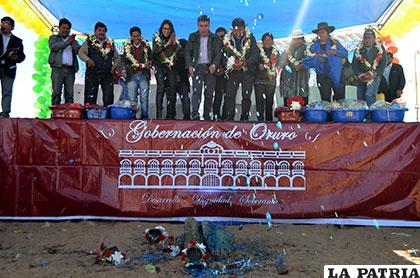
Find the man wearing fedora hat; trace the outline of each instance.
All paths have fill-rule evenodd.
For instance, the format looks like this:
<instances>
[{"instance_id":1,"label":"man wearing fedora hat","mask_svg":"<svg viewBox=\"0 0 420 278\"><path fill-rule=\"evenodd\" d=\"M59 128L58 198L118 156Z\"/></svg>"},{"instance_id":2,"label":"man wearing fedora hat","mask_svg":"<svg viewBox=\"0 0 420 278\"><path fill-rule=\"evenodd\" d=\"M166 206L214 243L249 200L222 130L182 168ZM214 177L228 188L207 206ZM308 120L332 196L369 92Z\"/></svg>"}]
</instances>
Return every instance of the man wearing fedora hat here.
<instances>
[{"instance_id":1,"label":"man wearing fedora hat","mask_svg":"<svg viewBox=\"0 0 420 278\"><path fill-rule=\"evenodd\" d=\"M376 36L374 30L369 28L364 31L362 44L355 52L352 63L353 71L359 78L357 86L357 95L359 100L365 100L370 107L376 100L376 96L384 70L386 66L386 53L384 48L380 43L376 41Z\"/></svg>"},{"instance_id":2,"label":"man wearing fedora hat","mask_svg":"<svg viewBox=\"0 0 420 278\"><path fill-rule=\"evenodd\" d=\"M286 98L293 96L300 96L304 99L306 104L308 103L309 85L308 83L310 75L309 70L304 68L303 61L307 47L305 43L304 34L301 29L297 29L292 32L290 46L282 53L281 62L281 66L283 69L280 76L280 94L284 99L284 104L286 104Z\"/></svg>"},{"instance_id":3,"label":"man wearing fedora hat","mask_svg":"<svg viewBox=\"0 0 420 278\"><path fill-rule=\"evenodd\" d=\"M347 50L336 40L332 38L330 34L335 30L335 26L329 26L329 24L325 22L320 22L315 30L311 31L319 36L317 37L311 45L304 60L304 68L307 69L312 68L316 71L318 88L319 88L322 100L327 101L332 101L332 89L334 92L334 100L339 100L345 98L345 88L342 74L343 62L348 56Z\"/></svg>"}]
</instances>

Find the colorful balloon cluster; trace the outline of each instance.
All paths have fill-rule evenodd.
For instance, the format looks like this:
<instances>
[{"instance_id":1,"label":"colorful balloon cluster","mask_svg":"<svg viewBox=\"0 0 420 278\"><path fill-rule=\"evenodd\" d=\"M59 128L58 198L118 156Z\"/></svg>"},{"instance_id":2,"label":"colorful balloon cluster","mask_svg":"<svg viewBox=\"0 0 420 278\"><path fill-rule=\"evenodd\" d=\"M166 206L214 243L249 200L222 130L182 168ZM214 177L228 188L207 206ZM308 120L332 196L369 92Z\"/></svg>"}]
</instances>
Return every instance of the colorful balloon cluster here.
<instances>
[{"instance_id":1,"label":"colorful balloon cluster","mask_svg":"<svg viewBox=\"0 0 420 278\"><path fill-rule=\"evenodd\" d=\"M36 72L32 76L36 83L33 90L37 96L37 100L35 106L38 110L37 116L40 118L48 118L50 117L51 95L51 80L50 76L51 72L51 69L48 63L49 50L48 45L48 38L41 36L35 43L35 58L34 68Z\"/></svg>"},{"instance_id":2,"label":"colorful balloon cluster","mask_svg":"<svg viewBox=\"0 0 420 278\"><path fill-rule=\"evenodd\" d=\"M51 35L51 24L47 22L43 22L40 18L40 16L36 13L32 3L29 1L16 0L14 1L0 1L0 4L6 13L12 15L17 22L22 23L27 27L35 31L38 35L47 37Z\"/></svg>"},{"instance_id":3,"label":"colorful balloon cluster","mask_svg":"<svg viewBox=\"0 0 420 278\"><path fill-rule=\"evenodd\" d=\"M413 1L405 1L399 6L395 12L381 30L380 30L382 35L387 36L391 35L395 37L402 37L406 34L410 32L420 24L420 0L415 0Z\"/></svg>"}]
</instances>

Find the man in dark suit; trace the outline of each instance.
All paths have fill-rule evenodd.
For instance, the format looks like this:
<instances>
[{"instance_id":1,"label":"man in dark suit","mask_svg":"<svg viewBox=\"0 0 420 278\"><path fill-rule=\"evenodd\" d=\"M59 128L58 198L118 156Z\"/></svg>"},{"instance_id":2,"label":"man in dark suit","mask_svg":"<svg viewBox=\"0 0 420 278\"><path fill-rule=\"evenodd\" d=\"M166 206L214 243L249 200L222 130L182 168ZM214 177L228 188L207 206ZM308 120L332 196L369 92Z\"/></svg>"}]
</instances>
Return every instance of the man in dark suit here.
<instances>
[{"instance_id":1,"label":"man in dark suit","mask_svg":"<svg viewBox=\"0 0 420 278\"><path fill-rule=\"evenodd\" d=\"M176 90L180 97L182 105L182 109L184 117L182 118L185 120L190 120L191 109L190 100L189 93L190 95L190 87L189 74L186 68L185 59L185 49L188 42L184 39L179 39L179 49L177 53L177 65L176 63L177 71L177 83Z\"/></svg>"},{"instance_id":2,"label":"man in dark suit","mask_svg":"<svg viewBox=\"0 0 420 278\"><path fill-rule=\"evenodd\" d=\"M77 57L77 54L80 48L79 43L75 40L76 34L70 34L72 25L70 21L63 17L59 22L59 34L50 36L49 41L50 54L49 55L49 61L52 71L51 75L53 92L52 97L52 104L57 105L61 103L61 98L63 87L64 85L64 95L65 103L73 103L74 99L74 90L75 74L79 68Z\"/></svg>"},{"instance_id":3,"label":"man in dark suit","mask_svg":"<svg viewBox=\"0 0 420 278\"><path fill-rule=\"evenodd\" d=\"M216 76L215 75L216 69L220 66L221 52L221 42L214 34L209 31L210 25L210 19L207 15L202 15L197 19L198 27L198 31L190 34L188 42L185 51L185 57L186 67L193 80L192 109L192 120L199 120L200 118L198 111L200 105L202 92L204 87L204 120L211 120L211 113L213 102L213 96Z\"/></svg>"},{"instance_id":4,"label":"man in dark suit","mask_svg":"<svg viewBox=\"0 0 420 278\"><path fill-rule=\"evenodd\" d=\"M213 116L215 121L222 120L226 119L226 89L227 79L225 74L227 59L223 54L221 57L220 67L217 68L215 75L216 75L216 79L215 92L213 106ZM227 32L225 28L220 27L215 30L217 38L218 36L222 41ZM223 106L221 105L223 100Z\"/></svg>"},{"instance_id":5,"label":"man in dark suit","mask_svg":"<svg viewBox=\"0 0 420 278\"><path fill-rule=\"evenodd\" d=\"M226 120L233 121L235 116L236 96L240 83L242 90L242 108L241 121L247 121L249 118L251 103L251 95L253 88L253 83L259 55L259 50L255 38L251 32L246 28L244 19L237 18L232 21L232 29L225 35L223 43L227 57L227 69L228 73L226 103L227 111Z\"/></svg>"},{"instance_id":6,"label":"man in dark suit","mask_svg":"<svg viewBox=\"0 0 420 278\"><path fill-rule=\"evenodd\" d=\"M387 54L388 59L387 60L387 65L384 70L379 89L379 93L380 92L385 94L385 100L388 102L392 102L395 98L400 98L403 92L405 85L405 78L403 68L401 65L393 63L393 55L390 51Z\"/></svg>"},{"instance_id":7,"label":"man in dark suit","mask_svg":"<svg viewBox=\"0 0 420 278\"><path fill-rule=\"evenodd\" d=\"M6 16L1 19L1 35L2 39L0 41L0 73L2 92L2 111L0 114L0 118L8 118L11 111L11 104L13 85L16 74L16 64L24 61L25 55L23 51L23 47L22 40L11 33L14 28L15 23L12 18Z\"/></svg>"}]
</instances>

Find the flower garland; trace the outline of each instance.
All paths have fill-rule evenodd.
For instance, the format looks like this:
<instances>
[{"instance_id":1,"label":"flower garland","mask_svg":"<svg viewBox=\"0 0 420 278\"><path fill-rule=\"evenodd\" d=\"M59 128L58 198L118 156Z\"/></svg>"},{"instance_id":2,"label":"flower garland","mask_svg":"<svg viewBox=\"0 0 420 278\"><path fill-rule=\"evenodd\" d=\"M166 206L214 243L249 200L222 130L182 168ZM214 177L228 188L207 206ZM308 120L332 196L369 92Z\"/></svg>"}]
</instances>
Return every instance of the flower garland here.
<instances>
[{"instance_id":1,"label":"flower garland","mask_svg":"<svg viewBox=\"0 0 420 278\"><path fill-rule=\"evenodd\" d=\"M105 262L110 263L117 266L125 264L129 262L129 259L126 254L120 251L117 246L107 248L102 242L101 242L96 253L95 263Z\"/></svg>"},{"instance_id":2,"label":"flower garland","mask_svg":"<svg viewBox=\"0 0 420 278\"><path fill-rule=\"evenodd\" d=\"M181 261L185 263L185 267L187 268L197 266L207 267L207 260L208 260L210 256L208 252L206 251L206 247L205 245L201 243L196 243L193 239L188 242L187 248L186 248L182 250ZM194 252L194 250L198 251L200 253L200 257L198 258L189 258L189 254L190 252Z\"/></svg>"},{"instance_id":3,"label":"flower garland","mask_svg":"<svg viewBox=\"0 0 420 278\"><path fill-rule=\"evenodd\" d=\"M228 72L232 70L233 64L238 64L242 61L243 61L248 51L251 47L251 33L248 28L245 28L245 43L240 52L235 48L233 46L231 42L231 41L233 34L233 29L232 29L225 35L223 40L223 44L226 50L228 56L229 56L227 64L227 70Z\"/></svg>"},{"instance_id":4,"label":"flower garland","mask_svg":"<svg viewBox=\"0 0 420 278\"><path fill-rule=\"evenodd\" d=\"M163 243L168 236L168 234L165 228L161 226L156 226L156 227L151 229L147 229L144 231L145 237L145 238L149 243L154 244L159 243Z\"/></svg>"},{"instance_id":5,"label":"flower garland","mask_svg":"<svg viewBox=\"0 0 420 278\"><path fill-rule=\"evenodd\" d=\"M268 72L269 76L275 76L277 72L276 63L277 65L277 51L274 46L274 44L271 48L271 53L270 58L267 57L263 48L262 44L259 43L258 46L259 47L260 55L263 60L264 69Z\"/></svg>"},{"instance_id":6,"label":"flower garland","mask_svg":"<svg viewBox=\"0 0 420 278\"><path fill-rule=\"evenodd\" d=\"M378 52L374 60L373 64L369 63L366 58L362 56L360 52L364 47L365 46L361 43L357 49L356 50L354 56L355 54L356 59L362 63L368 70L371 70L376 71L377 66L378 66L381 61L383 57L384 52L382 47L380 43L376 41L375 43L375 47L378 51Z\"/></svg>"},{"instance_id":7,"label":"flower garland","mask_svg":"<svg viewBox=\"0 0 420 278\"><path fill-rule=\"evenodd\" d=\"M298 60L294 57L293 57L290 46L289 49L287 51L287 56L288 60L293 67L295 67L301 64L303 60L304 59Z\"/></svg>"},{"instance_id":8,"label":"flower garland","mask_svg":"<svg viewBox=\"0 0 420 278\"><path fill-rule=\"evenodd\" d=\"M124 44L124 50L125 56L127 59L131 64L131 66L134 70L139 69L145 68L148 60L148 53L149 47L146 41L142 38L141 39L140 45L143 44L144 56L144 62L146 63L139 63L136 59L131 53L131 47L132 45L131 40L127 40Z\"/></svg>"},{"instance_id":9,"label":"flower garland","mask_svg":"<svg viewBox=\"0 0 420 278\"><path fill-rule=\"evenodd\" d=\"M160 56L160 61L161 63L167 65L170 69L174 64L175 59L176 55L176 52L174 52L168 57L164 56ZM154 38L154 42L159 46L163 46L164 44L158 32L156 32ZM178 46L179 42L178 39L176 39L176 43Z\"/></svg>"},{"instance_id":10,"label":"flower garland","mask_svg":"<svg viewBox=\"0 0 420 278\"><path fill-rule=\"evenodd\" d=\"M87 35L88 43L105 59L107 59L108 55L111 51L113 48L114 42L111 38L107 37L106 40L106 45L104 49L100 43L99 43L94 35L90 34Z\"/></svg>"},{"instance_id":11,"label":"flower garland","mask_svg":"<svg viewBox=\"0 0 420 278\"><path fill-rule=\"evenodd\" d=\"M286 103L287 101L287 105L290 110L301 110L301 109L305 104L305 103L304 99L300 96L295 96L287 98Z\"/></svg>"}]
</instances>

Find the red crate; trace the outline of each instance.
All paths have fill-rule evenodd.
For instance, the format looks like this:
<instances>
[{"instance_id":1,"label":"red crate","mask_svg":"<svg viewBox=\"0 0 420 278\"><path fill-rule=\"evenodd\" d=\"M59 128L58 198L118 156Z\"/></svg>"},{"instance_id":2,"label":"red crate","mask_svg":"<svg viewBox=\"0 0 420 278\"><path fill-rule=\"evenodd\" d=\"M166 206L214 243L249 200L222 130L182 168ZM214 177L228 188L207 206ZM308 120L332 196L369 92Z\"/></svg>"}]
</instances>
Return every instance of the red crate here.
<instances>
[{"instance_id":1,"label":"red crate","mask_svg":"<svg viewBox=\"0 0 420 278\"><path fill-rule=\"evenodd\" d=\"M57 118L76 119L82 119L83 117L83 108L67 108L51 106L50 108L52 112L52 118Z\"/></svg>"},{"instance_id":2,"label":"red crate","mask_svg":"<svg viewBox=\"0 0 420 278\"><path fill-rule=\"evenodd\" d=\"M275 111L275 115L278 119L279 121L284 122L299 122L300 120L300 110L291 110L288 108L277 107Z\"/></svg>"}]
</instances>

